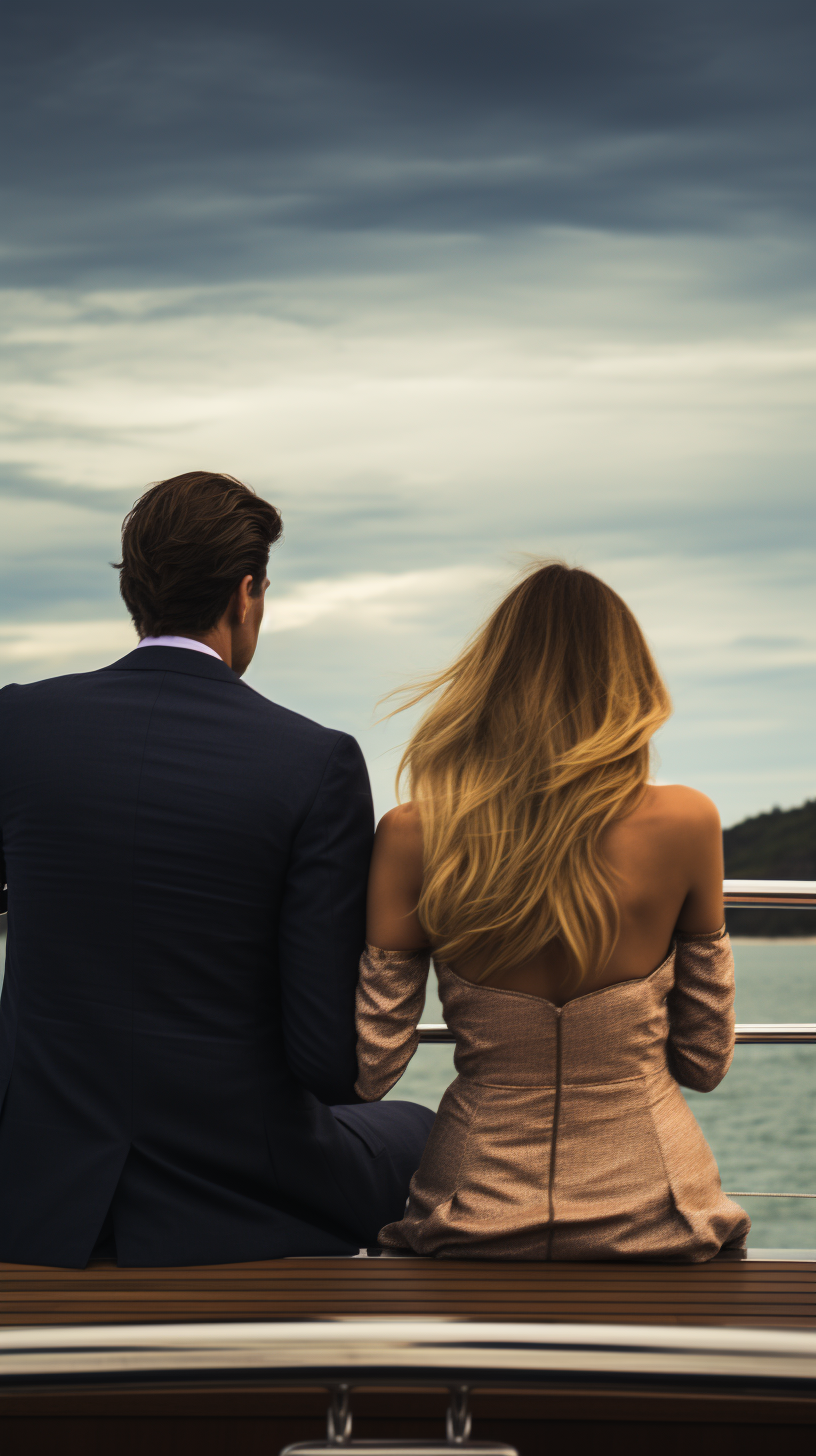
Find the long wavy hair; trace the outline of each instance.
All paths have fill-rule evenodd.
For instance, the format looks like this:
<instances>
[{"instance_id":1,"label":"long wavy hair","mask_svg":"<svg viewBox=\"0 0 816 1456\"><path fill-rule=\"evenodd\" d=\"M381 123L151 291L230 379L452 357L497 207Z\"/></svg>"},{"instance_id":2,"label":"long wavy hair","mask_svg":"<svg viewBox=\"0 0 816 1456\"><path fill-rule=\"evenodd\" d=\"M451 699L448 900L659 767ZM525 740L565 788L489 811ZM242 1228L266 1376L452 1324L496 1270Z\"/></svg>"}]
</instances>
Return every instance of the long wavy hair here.
<instances>
[{"instance_id":1,"label":"long wavy hair","mask_svg":"<svg viewBox=\"0 0 816 1456\"><path fill-rule=\"evenodd\" d=\"M606 965L620 930L612 873L599 848L605 826L635 805L650 775L650 739L671 713L671 701L636 619L621 598L595 575L556 561L532 566L447 670L417 685L397 712L437 694L412 736L398 769L398 790L404 779L422 818L425 872L417 914L438 958L455 963L479 952L487 957L481 979L499 967L520 964L558 937L566 950L570 976L579 982L591 968Z\"/></svg>"}]
</instances>

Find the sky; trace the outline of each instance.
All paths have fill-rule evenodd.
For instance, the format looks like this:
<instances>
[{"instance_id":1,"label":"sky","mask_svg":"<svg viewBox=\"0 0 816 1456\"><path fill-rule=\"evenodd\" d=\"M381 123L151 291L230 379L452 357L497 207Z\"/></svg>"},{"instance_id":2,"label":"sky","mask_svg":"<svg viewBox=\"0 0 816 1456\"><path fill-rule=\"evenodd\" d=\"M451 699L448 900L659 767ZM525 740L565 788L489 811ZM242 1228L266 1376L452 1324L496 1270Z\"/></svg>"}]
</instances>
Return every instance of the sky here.
<instances>
[{"instance_id":1,"label":"sky","mask_svg":"<svg viewBox=\"0 0 816 1456\"><path fill-rule=\"evenodd\" d=\"M29 4L12 7L5 44L0 445L0 684L102 667L135 644L114 571L122 515L150 482L190 469L224 470L245 480L282 510L285 536L272 554L266 627L247 681L277 701L357 736L366 751L380 813L394 801L393 774L411 719L378 720L382 695L450 660L532 556L563 557L606 578L636 610L672 692L676 714L658 737L658 778L693 784L715 798L725 823L816 796L816 549L814 55L816 17L811 0L689 0L681 7L644 0L331 0Z\"/></svg>"}]
</instances>

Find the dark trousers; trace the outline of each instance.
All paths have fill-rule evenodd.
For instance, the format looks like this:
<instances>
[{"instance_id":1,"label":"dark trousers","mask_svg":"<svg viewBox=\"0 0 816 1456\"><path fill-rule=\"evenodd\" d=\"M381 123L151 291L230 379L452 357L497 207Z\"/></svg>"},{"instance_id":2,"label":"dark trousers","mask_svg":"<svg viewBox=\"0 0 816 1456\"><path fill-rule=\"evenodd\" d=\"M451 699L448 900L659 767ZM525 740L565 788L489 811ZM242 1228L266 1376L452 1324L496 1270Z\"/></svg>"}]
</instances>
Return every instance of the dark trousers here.
<instances>
[{"instance_id":1,"label":"dark trousers","mask_svg":"<svg viewBox=\"0 0 816 1456\"><path fill-rule=\"evenodd\" d=\"M387 1223L400 1219L404 1212L410 1180L417 1168L436 1114L419 1104L396 1100L332 1107L332 1114L349 1141L349 1166L353 1172L350 1192L358 1214L360 1247L376 1246L378 1231ZM368 1156L360 1157L361 1142Z\"/></svg>"},{"instance_id":2,"label":"dark trousers","mask_svg":"<svg viewBox=\"0 0 816 1456\"><path fill-rule=\"evenodd\" d=\"M411 1178L418 1167L435 1115L429 1109L407 1101L367 1103L331 1107L338 1136L343 1140L344 1200L342 1239L354 1240L348 1251L376 1246L379 1231L385 1224L402 1218ZM276 1237L273 1247L265 1247L263 1232L247 1247L237 1241L233 1250L212 1259L190 1244L174 1200L164 1205L153 1180L144 1192L144 1159L135 1151L131 1153L111 1209L124 1199L129 1206L127 1221L140 1227L141 1219L167 1216L170 1206L177 1231L177 1246L170 1263L233 1262L305 1252L300 1246L286 1244ZM117 1257L112 1210L106 1217L91 1257ZM323 1249L318 1231L314 1253L338 1252L336 1229ZM350 1208L354 1227L347 1223ZM254 1204L255 1216L262 1206Z\"/></svg>"}]
</instances>

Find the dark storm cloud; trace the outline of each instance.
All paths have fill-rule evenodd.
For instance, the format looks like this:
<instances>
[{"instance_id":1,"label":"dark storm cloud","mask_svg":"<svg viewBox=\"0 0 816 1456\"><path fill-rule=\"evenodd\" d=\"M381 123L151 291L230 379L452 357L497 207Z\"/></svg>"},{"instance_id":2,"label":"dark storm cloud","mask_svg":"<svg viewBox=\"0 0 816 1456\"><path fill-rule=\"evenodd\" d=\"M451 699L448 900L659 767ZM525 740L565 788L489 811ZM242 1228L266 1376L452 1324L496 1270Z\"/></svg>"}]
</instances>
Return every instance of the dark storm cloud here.
<instances>
[{"instance_id":1,"label":"dark storm cloud","mask_svg":"<svg viewBox=\"0 0 816 1456\"><path fill-rule=\"evenodd\" d=\"M665 232L808 225L813 206L813 51L816 17L810 0L692 0L681 7L638 0L423 0L399 6L376 0L301 0L297 3L171 4L145 0L138 6L34 4L17 9L5 92L11 115L10 276L14 282L57 283L243 277L368 262L381 234L484 234L538 224Z\"/></svg>"}]
</instances>

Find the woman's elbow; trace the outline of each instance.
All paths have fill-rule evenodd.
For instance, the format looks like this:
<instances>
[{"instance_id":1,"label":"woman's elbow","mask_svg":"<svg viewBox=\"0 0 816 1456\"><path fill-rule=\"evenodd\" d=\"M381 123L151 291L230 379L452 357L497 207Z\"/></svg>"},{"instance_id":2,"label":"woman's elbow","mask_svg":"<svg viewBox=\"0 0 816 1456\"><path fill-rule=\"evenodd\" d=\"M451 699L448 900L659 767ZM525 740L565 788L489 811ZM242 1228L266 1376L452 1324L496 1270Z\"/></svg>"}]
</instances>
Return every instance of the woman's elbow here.
<instances>
[{"instance_id":1,"label":"woman's elbow","mask_svg":"<svg viewBox=\"0 0 816 1456\"><path fill-rule=\"evenodd\" d=\"M672 1069L677 1080L681 1086L698 1093L708 1093L716 1089L722 1081L730 1067L733 1053L731 1052L725 1057L714 1059L674 1055Z\"/></svg>"},{"instance_id":2,"label":"woman's elbow","mask_svg":"<svg viewBox=\"0 0 816 1456\"><path fill-rule=\"evenodd\" d=\"M389 1089L387 1087L383 1088L358 1079L355 1085L354 1091L358 1100L363 1103L371 1103L380 1101Z\"/></svg>"},{"instance_id":3,"label":"woman's elbow","mask_svg":"<svg viewBox=\"0 0 816 1456\"><path fill-rule=\"evenodd\" d=\"M709 1070L704 1073L696 1073L682 1079L681 1084L690 1090L703 1094L711 1092L717 1088L725 1075L725 1070L718 1070L713 1072Z\"/></svg>"},{"instance_id":4,"label":"woman's elbow","mask_svg":"<svg viewBox=\"0 0 816 1456\"><path fill-rule=\"evenodd\" d=\"M392 1077L384 1078L361 1072L355 1084L355 1094L360 1101L369 1103L381 1101L396 1083L399 1077Z\"/></svg>"}]
</instances>

